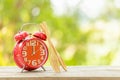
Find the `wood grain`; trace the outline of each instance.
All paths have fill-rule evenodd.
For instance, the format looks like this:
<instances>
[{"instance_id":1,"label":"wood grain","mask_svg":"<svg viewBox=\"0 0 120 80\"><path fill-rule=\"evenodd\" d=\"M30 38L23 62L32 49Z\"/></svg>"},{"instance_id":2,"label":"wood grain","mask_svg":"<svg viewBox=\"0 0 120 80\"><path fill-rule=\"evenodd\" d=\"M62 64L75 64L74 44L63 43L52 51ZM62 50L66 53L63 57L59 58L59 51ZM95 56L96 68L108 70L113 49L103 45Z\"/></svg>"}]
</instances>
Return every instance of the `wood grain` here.
<instances>
[{"instance_id":1,"label":"wood grain","mask_svg":"<svg viewBox=\"0 0 120 80\"><path fill-rule=\"evenodd\" d=\"M34 71L28 72L30 71L24 71L24 73L21 73L21 69L17 67L10 66L8 67L0 67L0 80L120 80L120 67L118 66L71 66L67 67L68 71L66 73L65 71L61 71L61 73L55 73L52 69L51 67L45 67L46 71L40 71L43 69L40 69L40 68Z\"/></svg>"}]
</instances>

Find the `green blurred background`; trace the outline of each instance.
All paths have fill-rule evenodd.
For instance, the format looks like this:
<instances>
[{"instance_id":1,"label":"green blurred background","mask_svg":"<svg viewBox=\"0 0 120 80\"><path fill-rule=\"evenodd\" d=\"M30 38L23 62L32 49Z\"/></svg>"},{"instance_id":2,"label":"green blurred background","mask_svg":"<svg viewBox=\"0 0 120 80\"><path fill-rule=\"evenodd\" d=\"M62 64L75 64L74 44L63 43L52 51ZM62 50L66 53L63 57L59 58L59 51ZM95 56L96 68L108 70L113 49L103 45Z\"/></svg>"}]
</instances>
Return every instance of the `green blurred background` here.
<instances>
[{"instance_id":1,"label":"green blurred background","mask_svg":"<svg viewBox=\"0 0 120 80\"><path fill-rule=\"evenodd\" d=\"M13 53L12 53L15 43L14 36L19 30L24 23L41 23L42 21L46 21L48 25L49 30L51 34L51 39L57 49L67 65L98 65L120 65L120 45L119 47L120 41L120 0L0 0L0 66L6 66L15 65L14 61L13 60ZM48 61L46 65L49 65L49 61Z\"/></svg>"}]
</instances>

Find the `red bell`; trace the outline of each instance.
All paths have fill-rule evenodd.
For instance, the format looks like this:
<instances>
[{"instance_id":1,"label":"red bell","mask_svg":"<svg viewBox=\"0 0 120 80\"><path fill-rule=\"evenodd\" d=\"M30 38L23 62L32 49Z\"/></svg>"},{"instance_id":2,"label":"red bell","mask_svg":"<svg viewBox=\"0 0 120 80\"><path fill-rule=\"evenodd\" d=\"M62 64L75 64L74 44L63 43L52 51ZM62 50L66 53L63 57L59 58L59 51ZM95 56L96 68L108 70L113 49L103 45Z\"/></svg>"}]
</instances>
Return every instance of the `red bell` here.
<instances>
[{"instance_id":1,"label":"red bell","mask_svg":"<svg viewBox=\"0 0 120 80\"><path fill-rule=\"evenodd\" d=\"M42 32L36 32L36 34L35 32L33 36L40 38L42 40L46 40L47 38L46 34L45 34Z\"/></svg>"},{"instance_id":2,"label":"red bell","mask_svg":"<svg viewBox=\"0 0 120 80\"><path fill-rule=\"evenodd\" d=\"M21 32L20 32L16 34L14 38L15 38L16 41L20 41L24 39L24 38L28 36L28 33L25 31Z\"/></svg>"}]
</instances>

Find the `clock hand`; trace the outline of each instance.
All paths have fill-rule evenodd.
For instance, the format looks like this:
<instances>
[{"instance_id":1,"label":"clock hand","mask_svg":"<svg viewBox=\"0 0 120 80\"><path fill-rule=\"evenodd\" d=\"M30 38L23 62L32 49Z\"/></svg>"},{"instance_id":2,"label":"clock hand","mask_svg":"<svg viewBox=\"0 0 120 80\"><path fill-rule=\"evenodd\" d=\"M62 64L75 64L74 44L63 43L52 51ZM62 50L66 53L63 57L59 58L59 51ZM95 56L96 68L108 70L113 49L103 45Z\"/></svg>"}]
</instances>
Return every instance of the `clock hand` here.
<instances>
[{"instance_id":1,"label":"clock hand","mask_svg":"<svg viewBox=\"0 0 120 80\"><path fill-rule=\"evenodd\" d=\"M35 52L35 46L32 46L32 53L34 56Z\"/></svg>"},{"instance_id":2,"label":"clock hand","mask_svg":"<svg viewBox=\"0 0 120 80\"><path fill-rule=\"evenodd\" d=\"M35 53L39 51L40 51L40 47L39 49L35 51Z\"/></svg>"},{"instance_id":3,"label":"clock hand","mask_svg":"<svg viewBox=\"0 0 120 80\"><path fill-rule=\"evenodd\" d=\"M39 51L39 49L35 51L35 53Z\"/></svg>"},{"instance_id":4,"label":"clock hand","mask_svg":"<svg viewBox=\"0 0 120 80\"><path fill-rule=\"evenodd\" d=\"M33 53L33 45L32 47L32 55Z\"/></svg>"}]
</instances>

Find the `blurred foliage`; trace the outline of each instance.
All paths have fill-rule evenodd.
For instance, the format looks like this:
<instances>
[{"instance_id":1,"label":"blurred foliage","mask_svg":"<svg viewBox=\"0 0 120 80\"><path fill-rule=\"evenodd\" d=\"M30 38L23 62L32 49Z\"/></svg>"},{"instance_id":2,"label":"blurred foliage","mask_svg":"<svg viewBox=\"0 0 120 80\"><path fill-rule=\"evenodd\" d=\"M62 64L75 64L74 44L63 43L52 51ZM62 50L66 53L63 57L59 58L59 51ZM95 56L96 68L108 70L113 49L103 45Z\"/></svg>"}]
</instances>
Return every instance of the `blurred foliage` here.
<instances>
[{"instance_id":1,"label":"blurred foliage","mask_svg":"<svg viewBox=\"0 0 120 80\"><path fill-rule=\"evenodd\" d=\"M105 48L106 46L105 47L103 46L107 44L106 38L105 40L104 37L105 33L103 31L96 28L95 25L96 22L101 20L106 23L107 23L112 19L118 17L116 18L120 19L119 9L116 9L114 6L112 7L107 6L107 8L106 10L101 16L94 19L86 18L84 14L77 9L79 8L75 8L73 13L69 13L69 8L67 12L67 13L60 16L55 15L53 9L51 5L51 1L49 0L0 0L0 65L2 66L15 65L14 61L13 60L13 53L12 53L15 43L14 39L14 35L18 32L22 24L27 23L41 23L42 21L46 21L49 26L50 27L48 27L51 34L51 39L65 61L67 65L110 65L112 61L114 58L115 54L114 53L119 49L116 49L116 47L111 49L111 48L103 55L102 56L98 56L97 52L93 52L96 48L98 46ZM82 20L84 20L83 17L90 21L87 28L83 28L81 24ZM102 49L99 50L102 51ZM113 9L110 8L115 8ZM88 23L83 23L86 24ZM91 48L92 46L92 50Z\"/></svg>"}]
</instances>

